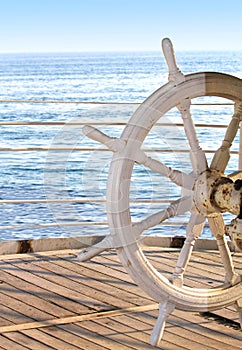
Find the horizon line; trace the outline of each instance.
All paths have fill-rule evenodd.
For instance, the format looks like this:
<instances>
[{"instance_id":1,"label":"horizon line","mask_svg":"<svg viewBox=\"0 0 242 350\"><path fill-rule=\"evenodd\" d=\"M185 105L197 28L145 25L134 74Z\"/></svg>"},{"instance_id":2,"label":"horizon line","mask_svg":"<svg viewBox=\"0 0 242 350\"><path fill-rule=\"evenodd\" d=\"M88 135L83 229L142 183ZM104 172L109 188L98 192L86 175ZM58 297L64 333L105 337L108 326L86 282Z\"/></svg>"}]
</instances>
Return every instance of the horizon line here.
<instances>
[{"instance_id":1,"label":"horizon line","mask_svg":"<svg viewBox=\"0 0 242 350\"><path fill-rule=\"evenodd\" d=\"M0 51L0 54L81 54L102 53L149 53L154 52L159 53L159 52L163 54L162 49L158 50L159 49L145 50L122 50L119 49L115 50L96 50L68 51L16 51ZM175 51L177 52L175 53L183 52L242 52L242 50L234 49L183 49L179 49Z\"/></svg>"}]
</instances>

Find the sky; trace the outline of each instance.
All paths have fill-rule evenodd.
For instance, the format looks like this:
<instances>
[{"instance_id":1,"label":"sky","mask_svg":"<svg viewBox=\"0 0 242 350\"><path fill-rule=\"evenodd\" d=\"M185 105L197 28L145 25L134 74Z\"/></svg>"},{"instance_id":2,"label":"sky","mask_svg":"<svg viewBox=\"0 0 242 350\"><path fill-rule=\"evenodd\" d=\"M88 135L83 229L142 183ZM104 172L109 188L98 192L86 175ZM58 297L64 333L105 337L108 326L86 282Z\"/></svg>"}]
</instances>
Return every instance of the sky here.
<instances>
[{"instance_id":1,"label":"sky","mask_svg":"<svg viewBox=\"0 0 242 350\"><path fill-rule=\"evenodd\" d=\"M0 0L0 52L56 52L123 51L155 51L160 50L161 39L169 36L177 50L242 50L242 0L123 0Z\"/></svg>"}]
</instances>

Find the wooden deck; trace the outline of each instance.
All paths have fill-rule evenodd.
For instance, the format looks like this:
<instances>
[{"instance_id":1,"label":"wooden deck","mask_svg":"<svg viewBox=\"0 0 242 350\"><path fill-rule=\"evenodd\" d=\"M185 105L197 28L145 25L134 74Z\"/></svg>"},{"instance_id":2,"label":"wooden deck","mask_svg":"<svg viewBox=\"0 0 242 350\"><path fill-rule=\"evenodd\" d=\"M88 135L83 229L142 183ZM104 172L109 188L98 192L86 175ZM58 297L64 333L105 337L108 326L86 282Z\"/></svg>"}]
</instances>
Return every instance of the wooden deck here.
<instances>
[{"instance_id":1,"label":"wooden deck","mask_svg":"<svg viewBox=\"0 0 242 350\"><path fill-rule=\"evenodd\" d=\"M0 280L0 350L21 350L25 349L38 350L52 349L67 350L87 349L96 350L113 349L117 350L146 349L154 349L149 343L149 338L158 313L157 304L146 295L140 288L136 286L120 264L116 252L107 252L96 257L90 262L82 263L77 260L75 249L58 251L29 254L16 254L0 256L1 275ZM224 349L242 350L242 334L239 329L238 316L231 307L208 314L189 313L177 310L170 316L165 330L164 337L160 345L160 349ZM196 251L193 256L187 272L186 283L191 286L202 287L213 286L223 280L223 273L218 252L214 251L206 252ZM157 268L167 272L172 271L177 257L177 251L173 249L148 248L147 254ZM242 254L235 252L234 257L236 267L242 275Z\"/></svg>"}]
</instances>

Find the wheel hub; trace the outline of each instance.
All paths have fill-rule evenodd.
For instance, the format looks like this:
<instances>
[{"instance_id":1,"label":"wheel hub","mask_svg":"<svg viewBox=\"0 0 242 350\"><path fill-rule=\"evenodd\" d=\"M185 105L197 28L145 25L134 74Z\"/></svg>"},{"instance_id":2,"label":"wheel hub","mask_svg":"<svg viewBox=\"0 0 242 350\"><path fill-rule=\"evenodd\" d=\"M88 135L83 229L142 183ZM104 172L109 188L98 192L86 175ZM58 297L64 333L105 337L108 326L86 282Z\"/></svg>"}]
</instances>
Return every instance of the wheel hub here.
<instances>
[{"instance_id":1,"label":"wheel hub","mask_svg":"<svg viewBox=\"0 0 242 350\"><path fill-rule=\"evenodd\" d=\"M207 217L215 217L219 213L225 212L229 212L237 216L240 214L240 210L242 206L242 187L237 183L242 181L238 180L234 182L231 178L224 175L215 170L207 170L198 177L195 183L194 190L194 202L197 210L201 214Z\"/></svg>"}]
</instances>

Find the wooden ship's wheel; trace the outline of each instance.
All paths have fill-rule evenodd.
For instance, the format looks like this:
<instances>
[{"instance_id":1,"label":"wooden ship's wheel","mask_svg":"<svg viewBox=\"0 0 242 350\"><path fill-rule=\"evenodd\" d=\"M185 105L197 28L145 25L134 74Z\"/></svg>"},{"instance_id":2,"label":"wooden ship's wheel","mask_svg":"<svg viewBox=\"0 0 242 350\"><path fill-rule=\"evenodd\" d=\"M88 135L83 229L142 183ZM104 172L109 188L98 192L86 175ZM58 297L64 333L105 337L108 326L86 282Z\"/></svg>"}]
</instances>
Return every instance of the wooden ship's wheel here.
<instances>
[{"instance_id":1,"label":"wooden ship's wheel","mask_svg":"<svg viewBox=\"0 0 242 350\"><path fill-rule=\"evenodd\" d=\"M110 168L107 189L107 212L110 234L101 242L80 252L78 257L83 261L108 248L116 248L122 263L137 284L159 303L159 316L151 336L151 345L157 345L161 339L167 317L176 308L183 310L203 312L214 310L235 304L242 319L242 278L235 271L230 250L227 243L226 234L234 243L242 251L242 172L238 171L229 176L224 174L230 157L230 148L237 133L242 117L242 80L227 74L207 72L183 75L177 67L172 45L169 39L164 39L162 43L163 50L169 69L169 82L157 90L140 105L127 124L120 138L111 138L91 126L85 126L83 131L89 137L104 144L114 153ZM185 133L189 144L192 172L188 174L179 170L168 167L162 162L147 156L141 147L150 130L164 114L174 107L178 108L182 117ZM172 202L165 210L161 210L145 218L139 222L133 223L131 219L130 208L130 182L135 162L142 164L149 169L167 177L178 186L185 190L180 199ZM180 252L173 274L168 278L154 268L146 257L139 242L139 237L145 230L160 224L166 219L189 212L191 214L186 229L186 237L185 242ZM234 113L228 126L220 147L215 153L209 166L205 153L199 145L196 131L190 111L191 100L203 96L216 96L225 98L234 102ZM217 242L225 272L224 285L209 289L202 289L190 288L184 284L183 276L190 259L195 241L202 232L206 219ZM222 214L228 212L233 214L237 217L226 227Z\"/></svg>"}]
</instances>

